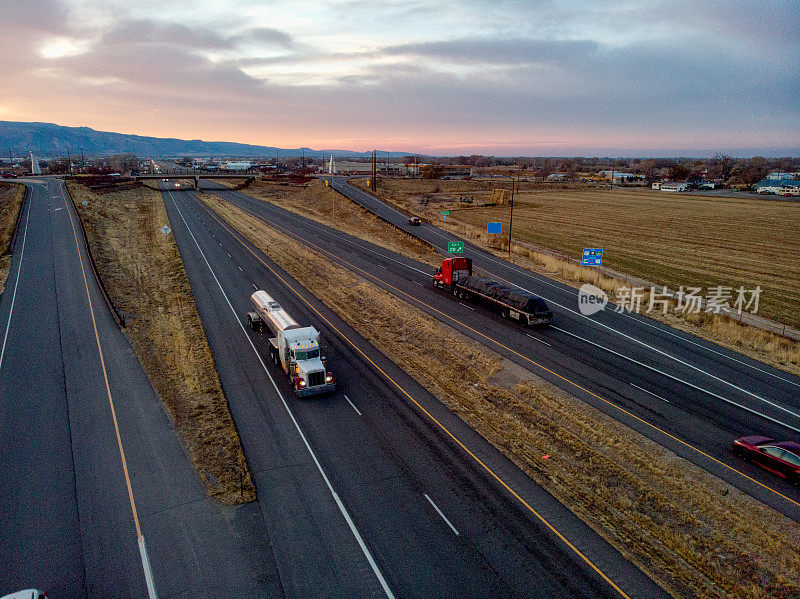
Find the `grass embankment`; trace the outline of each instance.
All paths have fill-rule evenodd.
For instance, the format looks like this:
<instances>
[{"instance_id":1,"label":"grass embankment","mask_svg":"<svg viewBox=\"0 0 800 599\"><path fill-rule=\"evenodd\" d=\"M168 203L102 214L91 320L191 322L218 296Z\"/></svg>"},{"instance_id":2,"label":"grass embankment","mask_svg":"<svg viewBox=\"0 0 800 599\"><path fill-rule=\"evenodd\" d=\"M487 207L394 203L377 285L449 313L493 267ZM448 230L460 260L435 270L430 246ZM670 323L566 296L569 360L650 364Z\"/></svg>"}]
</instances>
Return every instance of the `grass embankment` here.
<instances>
[{"instance_id":1,"label":"grass embankment","mask_svg":"<svg viewBox=\"0 0 800 599\"><path fill-rule=\"evenodd\" d=\"M407 234L401 230L395 228L343 195L333 191L322 182L314 180L302 187L293 187L265 182L257 182L246 191L247 195L261 199L321 223L328 226L333 225L332 210L335 202L335 228L348 234L387 249L433 266L438 266L442 260L430 246ZM335 192L335 200L331 195Z\"/></svg>"},{"instance_id":2,"label":"grass embankment","mask_svg":"<svg viewBox=\"0 0 800 599\"><path fill-rule=\"evenodd\" d=\"M676 289L681 285L706 287L712 285L762 287L759 313L796 326L800 319L796 306L800 298L800 261L785 269L794 256L800 258L800 238L790 232L800 227L800 203L680 195L642 189L525 191L515 196L514 238L527 245L513 244L511 262L576 286L584 281L596 284L613 296L620 287L632 285L621 279L603 276L558 257L535 250L533 245L578 257L582 247L605 247L604 262L610 267ZM428 218L438 226L479 243L506 259L507 240L486 234L486 222L503 222L507 232L509 206L476 208L460 203L458 198L473 196L476 204L490 201L491 193L486 182L454 181L392 180L380 182L379 196L406 211ZM726 316L707 314L681 314L671 310L666 316L654 311L647 316L800 376L800 342L739 322ZM448 221L442 223L439 211L449 209ZM619 264L609 257L615 253L623 257ZM366 190L364 181L356 180L351 183ZM746 255L751 243L754 250Z\"/></svg>"},{"instance_id":3,"label":"grass embankment","mask_svg":"<svg viewBox=\"0 0 800 599\"><path fill-rule=\"evenodd\" d=\"M344 319L363 336L428 389L533 478L675 596L730 597L797 597L800 593L800 526L543 380L519 369L489 350L402 301L216 197L206 195L205 202Z\"/></svg>"},{"instance_id":4,"label":"grass embankment","mask_svg":"<svg viewBox=\"0 0 800 599\"><path fill-rule=\"evenodd\" d=\"M76 183L67 183L83 220L99 273L114 305L127 316L125 329L152 384L168 408L210 495L228 503L235 504L254 500L255 492L245 462L238 435L228 408L177 246L172 235L163 235L160 228L169 224L161 194L146 187L99 196ZM86 199L89 205L80 205Z\"/></svg>"},{"instance_id":5,"label":"grass embankment","mask_svg":"<svg viewBox=\"0 0 800 599\"><path fill-rule=\"evenodd\" d=\"M0 183L0 294L2 294L10 267L12 255L11 241L14 235L14 231L25 194L25 187L17 184Z\"/></svg>"}]
</instances>

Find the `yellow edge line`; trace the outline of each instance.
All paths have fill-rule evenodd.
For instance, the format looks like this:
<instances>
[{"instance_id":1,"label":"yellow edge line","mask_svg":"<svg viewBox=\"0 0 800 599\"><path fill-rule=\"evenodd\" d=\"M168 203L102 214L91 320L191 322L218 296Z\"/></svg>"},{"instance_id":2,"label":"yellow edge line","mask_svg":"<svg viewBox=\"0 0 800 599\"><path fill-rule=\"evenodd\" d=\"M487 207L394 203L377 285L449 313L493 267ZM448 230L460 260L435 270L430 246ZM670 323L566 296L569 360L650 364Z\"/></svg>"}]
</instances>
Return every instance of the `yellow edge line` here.
<instances>
[{"instance_id":1,"label":"yellow edge line","mask_svg":"<svg viewBox=\"0 0 800 599\"><path fill-rule=\"evenodd\" d=\"M138 541L142 542L142 535L128 470L114 405L110 389L108 377L91 300L85 269L81 254L76 230L72 214L67 202L65 192L62 191L62 195L73 232L76 249L79 259L88 301L90 313L93 325L95 338L104 378L105 386L110 407L113 421L126 484Z\"/></svg>"},{"instance_id":2,"label":"yellow edge line","mask_svg":"<svg viewBox=\"0 0 800 599\"><path fill-rule=\"evenodd\" d=\"M440 422L408 393L405 389L371 359L352 341L324 316L295 289L239 238L238 234L233 231L224 223L202 202L195 198L204 210L224 228L246 249L302 300L310 308L373 366L380 372L427 416L500 484L576 554L611 586L625 599L631 599L628 595L562 534L555 528L514 490Z\"/></svg>"},{"instance_id":3,"label":"yellow edge line","mask_svg":"<svg viewBox=\"0 0 800 599\"><path fill-rule=\"evenodd\" d=\"M388 287L399 294L403 295L480 336L575 387L596 398L645 425L672 439L680 444L737 474L799 507L800 503L729 465L723 462L640 417L632 413L610 400L606 399L505 345L496 340L427 304L421 300L393 286L339 257L275 223L270 222L269 225L279 229L313 247L318 251L324 253ZM264 219L246 208L239 208L265 223ZM481 268L484 272L510 284L511 282L487 270Z\"/></svg>"}]
</instances>

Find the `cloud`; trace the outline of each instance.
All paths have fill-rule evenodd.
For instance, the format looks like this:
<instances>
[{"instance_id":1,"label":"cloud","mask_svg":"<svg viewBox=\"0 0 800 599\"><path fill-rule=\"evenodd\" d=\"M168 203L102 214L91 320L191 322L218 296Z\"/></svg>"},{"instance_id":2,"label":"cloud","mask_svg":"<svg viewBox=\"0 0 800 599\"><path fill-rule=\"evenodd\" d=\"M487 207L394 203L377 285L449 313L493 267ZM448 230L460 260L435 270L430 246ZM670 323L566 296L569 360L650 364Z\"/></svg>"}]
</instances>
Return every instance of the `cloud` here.
<instances>
[{"instance_id":1,"label":"cloud","mask_svg":"<svg viewBox=\"0 0 800 599\"><path fill-rule=\"evenodd\" d=\"M500 64L513 65L562 62L568 62L596 53L599 47L598 43L590 40L562 40L516 39L489 40L485 39L459 39L451 41L441 41L399 45L385 48L381 51L390 55L413 55L450 62L465 64Z\"/></svg>"},{"instance_id":2,"label":"cloud","mask_svg":"<svg viewBox=\"0 0 800 599\"><path fill-rule=\"evenodd\" d=\"M745 3L642 3L614 2L559 3L466 0L446 9L432 1L418 0L384 8L370 3L323 5L274 2L269 7L219 0L189 10L182 4L155 11L153 2L135 12L113 0L96 8L96 19L85 18L88 4L53 0L0 0L0 19L4 24L0 76L16 84L0 89L0 105L28 119L150 134L296 146L350 139L364 140L366 148L387 139L407 140L404 150L451 146L499 148L503 144L521 154L524 148L604 145L625 147L795 145L800 133L800 67L798 61L797 13L788 2L753 7Z\"/></svg>"}]
</instances>

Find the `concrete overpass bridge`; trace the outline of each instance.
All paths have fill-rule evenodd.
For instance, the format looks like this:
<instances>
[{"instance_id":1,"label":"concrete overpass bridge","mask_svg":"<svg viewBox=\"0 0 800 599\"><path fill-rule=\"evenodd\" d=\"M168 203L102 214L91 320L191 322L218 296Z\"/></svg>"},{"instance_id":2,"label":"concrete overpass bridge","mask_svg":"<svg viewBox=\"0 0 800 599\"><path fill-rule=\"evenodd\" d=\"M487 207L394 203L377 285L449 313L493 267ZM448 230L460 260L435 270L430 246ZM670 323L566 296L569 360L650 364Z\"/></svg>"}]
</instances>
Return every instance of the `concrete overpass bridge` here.
<instances>
[{"instance_id":1,"label":"concrete overpass bridge","mask_svg":"<svg viewBox=\"0 0 800 599\"><path fill-rule=\"evenodd\" d=\"M148 174L131 176L131 178L138 180L192 180L194 184L194 189L199 189L199 183L200 179L238 179L244 182L255 179L256 175L252 174L199 174L186 172L182 174L171 173L169 174Z\"/></svg>"}]
</instances>

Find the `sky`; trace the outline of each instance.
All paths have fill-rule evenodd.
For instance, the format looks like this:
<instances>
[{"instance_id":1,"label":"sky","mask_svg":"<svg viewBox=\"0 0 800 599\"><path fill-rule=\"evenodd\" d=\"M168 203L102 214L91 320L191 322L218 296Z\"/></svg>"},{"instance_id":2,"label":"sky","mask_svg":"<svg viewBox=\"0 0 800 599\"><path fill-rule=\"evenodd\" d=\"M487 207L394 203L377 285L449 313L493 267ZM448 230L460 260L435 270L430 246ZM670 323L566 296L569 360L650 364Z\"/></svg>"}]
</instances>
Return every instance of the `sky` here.
<instances>
[{"instance_id":1,"label":"sky","mask_svg":"<svg viewBox=\"0 0 800 599\"><path fill-rule=\"evenodd\" d=\"M800 155L800 7L798 1L625 1L442 0L269 0L136 0L0 0L0 120L49 122L124 133L277 146L362 150L380 149L444 155L699 155L723 152Z\"/></svg>"}]
</instances>

